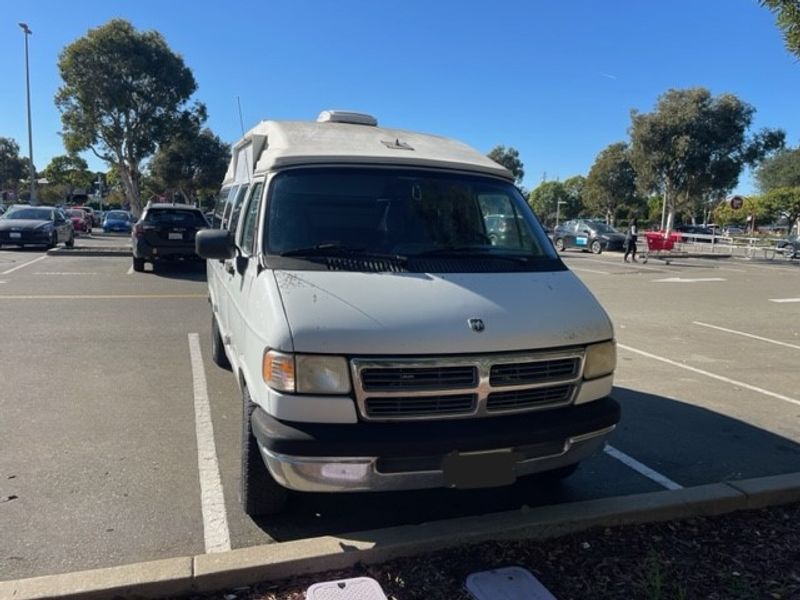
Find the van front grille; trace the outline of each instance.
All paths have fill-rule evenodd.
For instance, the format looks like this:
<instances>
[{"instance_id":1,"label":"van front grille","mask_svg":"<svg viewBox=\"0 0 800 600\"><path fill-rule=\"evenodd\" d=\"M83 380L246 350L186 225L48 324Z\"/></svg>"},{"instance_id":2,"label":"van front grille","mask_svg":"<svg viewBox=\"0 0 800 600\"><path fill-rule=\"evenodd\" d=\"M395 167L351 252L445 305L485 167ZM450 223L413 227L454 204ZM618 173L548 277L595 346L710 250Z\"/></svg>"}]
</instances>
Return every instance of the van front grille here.
<instances>
[{"instance_id":1,"label":"van front grille","mask_svg":"<svg viewBox=\"0 0 800 600\"><path fill-rule=\"evenodd\" d=\"M543 405L561 404L570 401L572 394L572 386L567 384L558 386L490 393L487 402L487 410L493 412L513 409L528 408Z\"/></svg>"},{"instance_id":2,"label":"van front grille","mask_svg":"<svg viewBox=\"0 0 800 600\"><path fill-rule=\"evenodd\" d=\"M495 387L550 381L574 377L580 366L580 360L576 358L557 359L524 363L497 364L492 366L490 378L491 385Z\"/></svg>"},{"instance_id":3,"label":"van front grille","mask_svg":"<svg viewBox=\"0 0 800 600\"><path fill-rule=\"evenodd\" d=\"M463 367L394 368L374 368L364 369L361 373L362 386L365 391L432 390L472 387L477 385L477 368L473 366Z\"/></svg>"},{"instance_id":4,"label":"van front grille","mask_svg":"<svg viewBox=\"0 0 800 600\"><path fill-rule=\"evenodd\" d=\"M355 395L361 418L365 420L434 419L481 417L559 407L572 402L582 377L584 349L577 348L558 351L488 355L412 358L352 358L351 363Z\"/></svg>"},{"instance_id":5,"label":"van front grille","mask_svg":"<svg viewBox=\"0 0 800 600\"><path fill-rule=\"evenodd\" d=\"M433 415L448 415L467 414L473 412L476 404L476 394L461 394L457 395L424 396L367 398L365 402L368 417L403 417Z\"/></svg>"}]
</instances>

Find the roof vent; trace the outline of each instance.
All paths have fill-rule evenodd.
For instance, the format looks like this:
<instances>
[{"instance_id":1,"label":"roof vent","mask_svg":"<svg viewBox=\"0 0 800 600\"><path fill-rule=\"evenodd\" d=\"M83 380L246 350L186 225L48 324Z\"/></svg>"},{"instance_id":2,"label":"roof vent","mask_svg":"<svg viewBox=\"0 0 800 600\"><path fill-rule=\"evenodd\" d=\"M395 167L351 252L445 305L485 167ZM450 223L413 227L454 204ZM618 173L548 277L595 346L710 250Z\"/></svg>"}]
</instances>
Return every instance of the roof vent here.
<instances>
[{"instance_id":1,"label":"roof vent","mask_svg":"<svg viewBox=\"0 0 800 600\"><path fill-rule=\"evenodd\" d=\"M376 118L368 114L337 110L325 110L320 113L316 122L324 122L341 123L356 124L370 126L377 126L378 123Z\"/></svg>"}]
</instances>

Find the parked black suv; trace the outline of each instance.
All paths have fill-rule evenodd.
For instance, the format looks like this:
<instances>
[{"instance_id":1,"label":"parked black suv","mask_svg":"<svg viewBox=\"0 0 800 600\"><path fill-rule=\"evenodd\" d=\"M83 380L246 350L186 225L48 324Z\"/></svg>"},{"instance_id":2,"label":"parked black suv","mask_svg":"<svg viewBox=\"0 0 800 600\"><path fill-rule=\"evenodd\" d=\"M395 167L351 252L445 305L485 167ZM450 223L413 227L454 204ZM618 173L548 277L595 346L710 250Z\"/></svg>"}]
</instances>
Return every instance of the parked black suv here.
<instances>
[{"instance_id":1,"label":"parked black suv","mask_svg":"<svg viewBox=\"0 0 800 600\"><path fill-rule=\"evenodd\" d=\"M139 272L144 270L145 261L154 265L156 261L185 259L192 260L201 260L195 251L195 237L197 232L209 226L202 212L197 208L186 205L149 203L145 209L140 220L135 225L132 232L133 270Z\"/></svg>"}]
</instances>

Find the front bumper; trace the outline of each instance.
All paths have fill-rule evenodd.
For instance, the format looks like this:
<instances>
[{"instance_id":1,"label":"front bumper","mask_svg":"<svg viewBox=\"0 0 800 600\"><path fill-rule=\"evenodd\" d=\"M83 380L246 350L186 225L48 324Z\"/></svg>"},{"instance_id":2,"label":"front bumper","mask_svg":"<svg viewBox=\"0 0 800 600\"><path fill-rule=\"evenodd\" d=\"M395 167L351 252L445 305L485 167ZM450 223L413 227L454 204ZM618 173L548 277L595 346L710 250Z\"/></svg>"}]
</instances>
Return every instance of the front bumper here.
<instances>
[{"instance_id":1,"label":"front bumper","mask_svg":"<svg viewBox=\"0 0 800 600\"><path fill-rule=\"evenodd\" d=\"M179 259L202 260L196 253L194 243L190 245L164 246L153 246L145 242L139 241L135 241L133 245L133 257L150 260L159 259Z\"/></svg>"},{"instance_id":2,"label":"front bumper","mask_svg":"<svg viewBox=\"0 0 800 600\"><path fill-rule=\"evenodd\" d=\"M265 464L276 481L289 489L314 492L382 491L448 487L448 478L442 466L446 456L456 453L467 455L491 452L513 451L518 457L514 466L514 476L524 476L574 464L602 449L606 439L619 421L620 406L610 397L586 404L521 415L466 420L383 423L362 423L347 425L282 423L259 408L254 412L252 426Z\"/></svg>"},{"instance_id":3,"label":"front bumper","mask_svg":"<svg viewBox=\"0 0 800 600\"><path fill-rule=\"evenodd\" d=\"M52 230L26 230L12 233L19 233L19 237L12 237L11 232L7 231L0 232L0 244L37 244L46 245L51 241Z\"/></svg>"}]
</instances>

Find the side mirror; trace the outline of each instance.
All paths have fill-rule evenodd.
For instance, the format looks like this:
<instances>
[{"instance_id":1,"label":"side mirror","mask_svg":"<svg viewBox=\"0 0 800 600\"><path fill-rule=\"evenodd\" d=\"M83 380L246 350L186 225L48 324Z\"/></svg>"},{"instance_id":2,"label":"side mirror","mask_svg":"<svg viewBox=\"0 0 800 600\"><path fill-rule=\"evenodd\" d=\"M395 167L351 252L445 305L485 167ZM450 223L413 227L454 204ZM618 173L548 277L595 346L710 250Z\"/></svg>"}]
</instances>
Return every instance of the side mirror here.
<instances>
[{"instance_id":1,"label":"side mirror","mask_svg":"<svg viewBox=\"0 0 800 600\"><path fill-rule=\"evenodd\" d=\"M236 250L232 235L229 231L216 229L206 229L198 232L195 239L195 249L198 255L205 259L215 259L224 260L232 258L236 255Z\"/></svg>"},{"instance_id":2,"label":"side mirror","mask_svg":"<svg viewBox=\"0 0 800 600\"><path fill-rule=\"evenodd\" d=\"M249 257L238 255L235 260L235 266L237 271L239 275L244 275L245 272L249 263Z\"/></svg>"}]
</instances>

